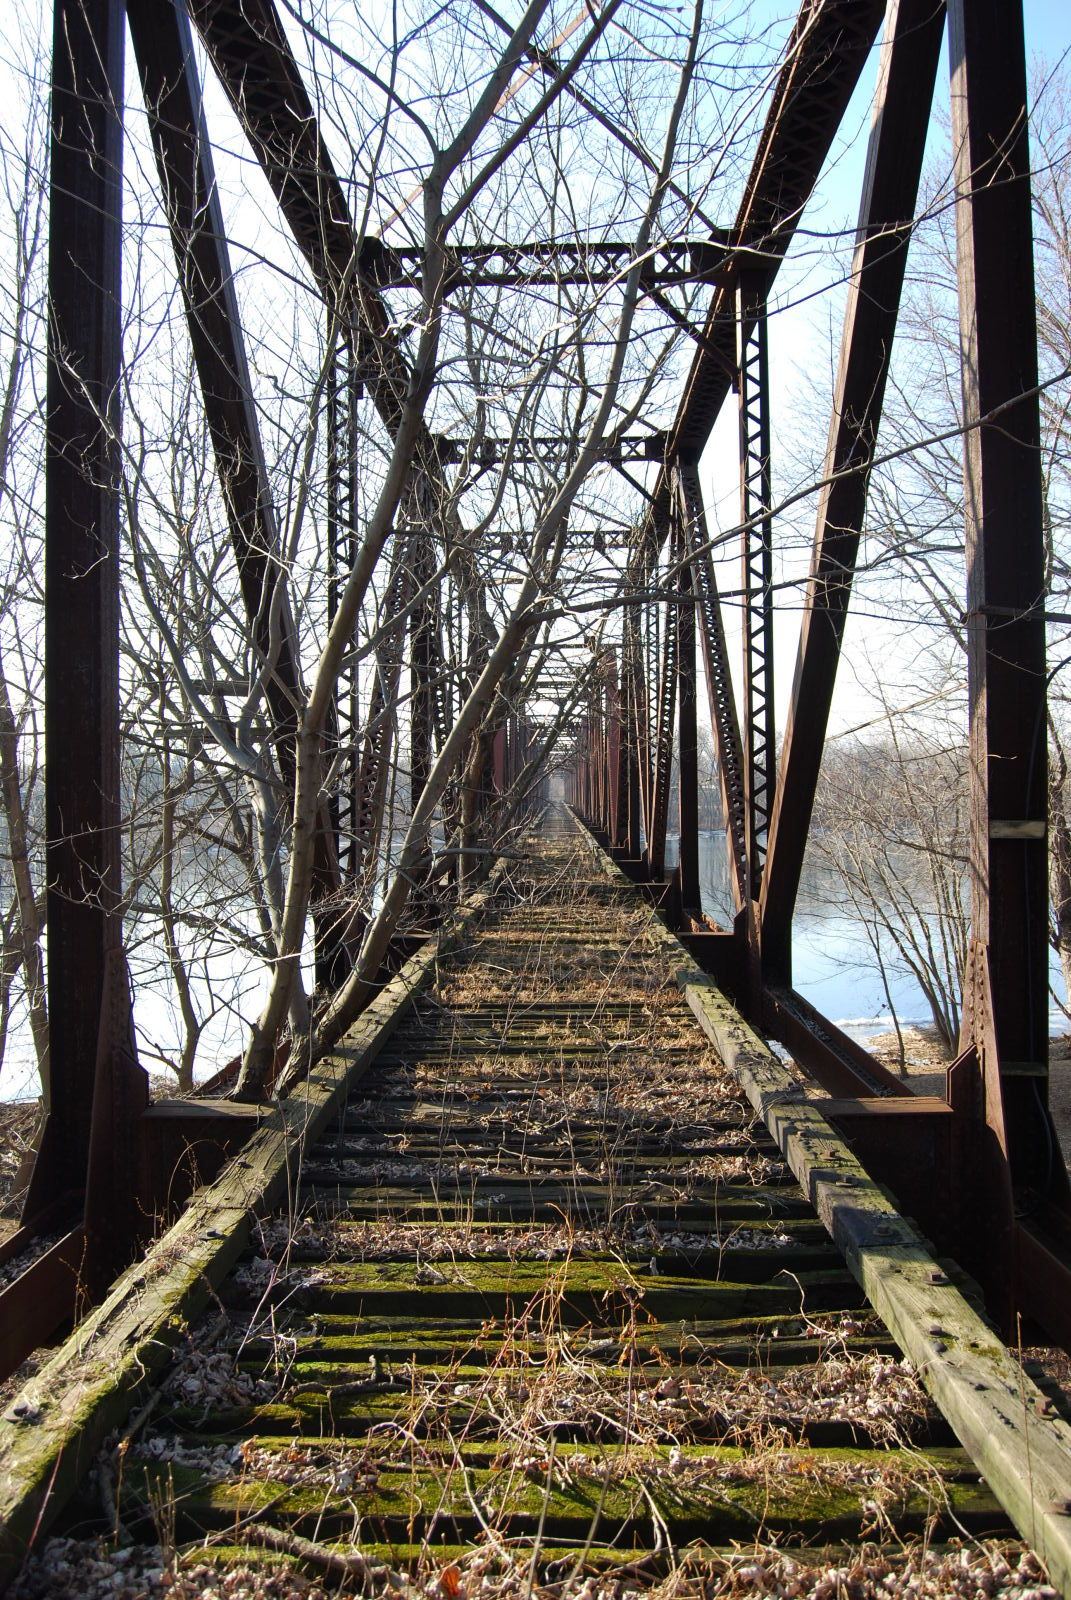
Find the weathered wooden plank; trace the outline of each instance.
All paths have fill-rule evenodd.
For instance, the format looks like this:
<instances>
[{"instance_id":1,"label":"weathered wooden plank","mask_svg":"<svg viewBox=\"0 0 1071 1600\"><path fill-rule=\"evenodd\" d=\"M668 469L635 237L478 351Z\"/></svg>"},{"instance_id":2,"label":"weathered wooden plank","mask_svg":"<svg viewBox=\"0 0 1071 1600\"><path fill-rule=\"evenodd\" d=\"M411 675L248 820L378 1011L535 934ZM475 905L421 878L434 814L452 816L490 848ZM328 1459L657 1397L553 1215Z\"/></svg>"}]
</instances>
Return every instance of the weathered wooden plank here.
<instances>
[{"instance_id":1,"label":"weathered wooden plank","mask_svg":"<svg viewBox=\"0 0 1071 1600\"><path fill-rule=\"evenodd\" d=\"M546 1472L518 1472L507 1454L500 1470L493 1450L480 1454L469 1448L460 1460L390 1465L333 1499L325 1483L300 1487L267 1476L211 1485L195 1468L135 1460L128 1462L123 1484L136 1505L173 1496L181 1529L189 1536L218 1532L268 1509L290 1528L326 1539L345 1537L353 1529L355 1513L382 1537L412 1537L416 1531L477 1538L490 1519L502 1537L533 1537L539 1530L580 1548L596 1527L603 1538L649 1529L652 1508L675 1539L731 1540L792 1534L809 1538L857 1538L873 1518L874 1462L869 1453L848 1450L784 1449L768 1477L748 1471L747 1452L729 1447L694 1447L680 1453L677 1477L668 1468L668 1451L650 1447L644 1460L632 1449L629 1469L611 1474L585 1467L582 1452L562 1441L556 1454L561 1471L548 1486ZM901 1529L988 1532L1003 1532L1003 1516L989 1488L974 1481L954 1452L883 1452L882 1464L886 1474L885 1509ZM293 1442L280 1440L276 1449L281 1464ZM602 1450L600 1466L614 1463L617 1450Z\"/></svg>"}]
</instances>

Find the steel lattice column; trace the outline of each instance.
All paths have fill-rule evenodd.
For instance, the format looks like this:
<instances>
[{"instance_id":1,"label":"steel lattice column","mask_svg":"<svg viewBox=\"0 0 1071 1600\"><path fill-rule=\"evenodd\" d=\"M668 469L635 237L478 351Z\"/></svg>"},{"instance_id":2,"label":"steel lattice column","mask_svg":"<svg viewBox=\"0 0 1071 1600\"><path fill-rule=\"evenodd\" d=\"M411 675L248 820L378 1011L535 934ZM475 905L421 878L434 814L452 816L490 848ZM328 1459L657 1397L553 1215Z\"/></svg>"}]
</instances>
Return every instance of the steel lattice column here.
<instances>
[{"instance_id":1,"label":"steel lattice column","mask_svg":"<svg viewBox=\"0 0 1071 1600\"><path fill-rule=\"evenodd\" d=\"M696 673L696 610L692 573L686 557L687 537L684 524L685 509L678 498L676 505L675 549L679 563L677 613L679 695L678 730L678 816L679 850L677 874L683 910L699 913L701 907L698 830L699 820L698 748Z\"/></svg>"},{"instance_id":2,"label":"steel lattice column","mask_svg":"<svg viewBox=\"0 0 1071 1600\"><path fill-rule=\"evenodd\" d=\"M640 641L640 618L635 605L627 605L624 613L622 656L622 703L624 719L623 740L625 775L626 833L623 841L627 857L637 861L641 856L643 815L642 794L642 775L645 759L642 753L646 744L645 726L642 716L643 706L641 700L642 655Z\"/></svg>"},{"instance_id":3,"label":"steel lattice column","mask_svg":"<svg viewBox=\"0 0 1071 1600\"><path fill-rule=\"evenodd\" d=\"M745 808L742 747L718 588L709 546L709 533L697 471L693 468L679 472L675 490L681 501L688 546L697 625L703 653L711 731L718 760L726 828L728 867L736 911L747 902Z\"/></svg>"},{"instance_id":4,"label":"steel lattice column","mask_svg":"<svg viewBox=\"0 0 1071 1600\"><path fill-rule=\"evenodd\" d=\"M673 574L667 585L667 599L653 605L655 638L660 647L654 678L656 690L653 724L655 731L651 779L650 823L647 852L650 873L653 881L660 882L665 876L665 858L676 714L679 658L678 611L675 592L677 579ZM671 549L671 566L677 556L678 539L674 536ZM657 627L661 617L662 628Z\"/></svg>"},{"instance_id":5,"label":"steel lattice column","mask_svg":"<svg viewBox=\"0 0 1071 1600\"><path fill-rule=\"evenodd\" d=\"M357 407L361 396L350 339L342 336L338 343L327 382L327 452L328 620L330 625L337 612L340 588L355 559L357 483L356 456ZM332 818L335 830L340 872L351 878L356 868L355 841L357 822L357 741L360 727L358 670L355 663L346 666L340 677L334 710L336 739L343 760L332 802Z\"/></svg>"},{"instance_id":6,"label":"steel lattice column","mask_svg":"<svg viewBox=\"0 0 1071 1600\"><path fill-rule=\"evenodd\" d=\"M773 659L771 467L766 304L752 302L745 280L738 288L739 441L741 484L741 540L743 608L743 742L749 894L753 900L759 896L767 846L776 755L774 722Z\"/></svg>"}]
</instances>

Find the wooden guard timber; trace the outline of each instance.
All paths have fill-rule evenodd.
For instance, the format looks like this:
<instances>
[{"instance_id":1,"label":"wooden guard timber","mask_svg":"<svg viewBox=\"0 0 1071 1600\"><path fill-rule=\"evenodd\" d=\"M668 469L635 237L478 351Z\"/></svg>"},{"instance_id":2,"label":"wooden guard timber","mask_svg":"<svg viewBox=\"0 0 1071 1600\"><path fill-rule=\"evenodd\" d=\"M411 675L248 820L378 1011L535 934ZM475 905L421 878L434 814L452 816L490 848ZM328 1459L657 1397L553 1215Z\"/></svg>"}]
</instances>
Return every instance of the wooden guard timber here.
<instances>
[{"instance_id":1,"label":"wooden guard timber","mask_svg":"<svg viewBox=\"0 0 1071 1600\"><path fill-rule=\"evenodd\" d=\"M118 1521L149 1543L162 1505L180 1542L207 1540L224 1560L255 1550L381 1584L398 1568L444 1565L478 1541L559 1577L592 1562L648 1573L688 1549L775 1542L826 1548L864 1539L1018 1532L1038 1550L1060 1590L1071 1594L1071 1431L974 1309L971 1283L942 1261L864 1172L792 1068L775 1059L612 863L564 812L553 812L499 886L414 957L299 1096L276 1107L239 1155L38 1372L0 1421L0 1561L6 1578L48 1528L100 1525L84 1479L101 1445Z\"/></svg>"}]
</instances>

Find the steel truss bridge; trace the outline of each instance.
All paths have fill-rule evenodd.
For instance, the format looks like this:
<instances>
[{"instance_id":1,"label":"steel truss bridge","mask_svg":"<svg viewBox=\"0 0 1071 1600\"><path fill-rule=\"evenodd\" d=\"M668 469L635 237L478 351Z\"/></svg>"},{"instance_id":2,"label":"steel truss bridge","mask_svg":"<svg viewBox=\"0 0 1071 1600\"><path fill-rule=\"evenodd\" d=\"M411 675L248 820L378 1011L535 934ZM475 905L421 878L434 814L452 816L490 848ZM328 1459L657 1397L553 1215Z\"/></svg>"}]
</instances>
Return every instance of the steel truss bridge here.
<instances>
[{"instance_id":1,"label":"steel truss bridge","mask_svg":"<svg viewBox=\"0 0 1071 1600\"><path fill-rule=\"evenodd\" d=\"M1025 60L1020 6L1009 0L804 0L772 92L735 219L644 252L639 286L684 325L694 349L673 416L606 429L592 460L640 489L641 512L630 527L576 529L569 538L616 552L626 577L617 631L608 633L571 726L570 803L599 842L755 1030L783 1045L819 1085L828 1122L934 1243L975 1275L1005 1332L1021 1317L1056 1341L1071 1340L1071 1194L1048 1106L1048 913L1044 530ZM117 456L122 362L121 197L124 55L139 82L249 635L270 670L266 691L283 778L294 777L304 649L294 616L274 604L282 557L194 55L203 51L325 304L342 310L328 381L329 606L334 606L357 547L351 432L359 403L369 402L389 439L400 435L414 378L386 296L423 289L430 267L424 251L362 235L274 0L55 0L50 204L46 574L47 904L50 1108L28 1185L20 1232L3 1249L12 1258L33 1238L60 1238L0 1299L8 1368L73 1314L76 1294L99 1297L145 1235L177 1136L195 1143L210 1123L216 1153L239 1148L250 1118L212 1102L152 1110L134 1042L121 917L118 578L123 519ZM792 928L860 544L946 25L952 75L963 403L973 934L964 985L962 1039L942 1097L918 1096L793 989ZM881 60L789 716L778 751L773 716L773 521L767 306L866 63L880 43ZM476 650L465 682L450 683L438 617L439 529L407 560L381 562L386 615L367 704L343 671L329 723L338 784L318 811L314 871L323 903L337 907L383 845L392 718L405 717L414 807L492 650ZM491 698L460 755L457 803L471 854L493 847L497 806L523 778L533 808L546 802L548 765L536 684L527 700ZM610 289L636 265L632 245L547 238L445 247L434 269L443 294L554 283ZM738 414L744 668L734 681L699 470L704 450L726 406ZM520 439L435 431L423 418L411 435L409 494L431 496L446 470L573 466L577 441L542 430ZM715 928L700 907L698 734L708 722L716 751L735 913L731 928ZM318 920L317 973L327 988L344 980L362 932L337 911ZM437 875L432 863L415 886L435 916L472 888L471 874ZM705 296L698 322L668 297L684 288ZM666 833L679 834L679 864L666 872ZM532 49L533 73L555 65ZM680 809L670 815L674 760ZM401 673L413 689L398 712Z\"/></svg>"}]
</instances>

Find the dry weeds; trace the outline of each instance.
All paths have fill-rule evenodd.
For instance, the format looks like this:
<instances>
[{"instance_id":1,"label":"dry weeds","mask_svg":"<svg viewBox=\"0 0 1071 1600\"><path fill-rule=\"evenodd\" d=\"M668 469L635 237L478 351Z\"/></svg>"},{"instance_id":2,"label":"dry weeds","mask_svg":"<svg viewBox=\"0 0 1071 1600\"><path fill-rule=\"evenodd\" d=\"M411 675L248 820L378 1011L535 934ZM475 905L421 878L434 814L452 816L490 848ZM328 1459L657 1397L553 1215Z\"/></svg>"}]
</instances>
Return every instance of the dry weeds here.
<instances>
[{"instance_id":1,"label":"dry weeds","mask_svg":"<svg viewBox=\"0 0 1071 1600\"><path fill-rule=\"evenodd\" d=\"M447 1562L428 1560L416 1574L382 1586L389 1600L540 1600L744 1600L1002 1600L1059 1600L1036 1557L1008 1543L957 1544L935 1549L921 1541L893 1551L867 1544L820 1559L768 1546L722 1553L689 1547L651 1566L624 1572L586 1570L588 1562L561 1561L534 1576L531 1552L478 1546ZM157 1545L115 1550L97 1540L52 1539L30 1560L11 1592L11 1600L310 1600L364 1593L366 1586L315 1581L286 1563L216 1561L211 1550L200 1546L179 1557Z\"/></svg>"}]
</instances>

